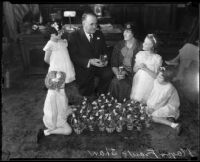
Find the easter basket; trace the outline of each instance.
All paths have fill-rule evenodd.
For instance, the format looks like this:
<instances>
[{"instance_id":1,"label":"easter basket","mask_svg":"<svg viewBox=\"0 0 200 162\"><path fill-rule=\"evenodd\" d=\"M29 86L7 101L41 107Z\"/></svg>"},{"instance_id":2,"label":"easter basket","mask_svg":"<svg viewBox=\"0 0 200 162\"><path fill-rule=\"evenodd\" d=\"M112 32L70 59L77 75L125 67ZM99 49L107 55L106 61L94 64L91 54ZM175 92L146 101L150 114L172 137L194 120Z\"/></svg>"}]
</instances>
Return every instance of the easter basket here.
<instances>
[{"instance_id":1,"label":"easter basket","mask_svg":"<svg viewBox=\"0 0 200 162\"><path fill-rule=\"evenodd\" d=\"M51 71L49 72L48 72L45 78L45 86L49 89L54 89L52 90L64 88L64 86L66 75L64 72L60 71Z\"/></svg>"}]
</instances>

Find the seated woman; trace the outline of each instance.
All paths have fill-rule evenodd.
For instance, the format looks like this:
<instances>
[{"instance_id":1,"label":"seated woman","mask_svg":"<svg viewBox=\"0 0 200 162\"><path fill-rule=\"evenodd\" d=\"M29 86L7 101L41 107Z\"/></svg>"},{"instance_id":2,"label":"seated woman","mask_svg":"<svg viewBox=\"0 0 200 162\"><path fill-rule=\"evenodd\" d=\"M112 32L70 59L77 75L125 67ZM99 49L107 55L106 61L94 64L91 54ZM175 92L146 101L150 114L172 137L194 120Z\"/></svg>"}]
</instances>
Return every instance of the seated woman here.
<instances>
[{"instance_id":1,"label":"seated woman","mask_svg":"<svg viewBox=\"0 0 200 162\"><path fill-rule=\"evenodd\" d=\"M116 98L119 102L122 102L124 98L129 99L133 75L133 67L136 53L141 50L141 44L135 37L135 27L130 23L126 23L125 26L124 33L123 31L124 40L119 41L114 47L111 59L111 64L112 70L115 75L115 76L111 82L109 91L110 91L112 96ZM124 68L120 70L120 68Z\"/></svg>"},{"instance_id":2,"label":"seated woman","mask_svg":"<svg viewBox=\"0 0 200 162\"><path fill-rule=\"evenodd\" d=\"M184 70L185 70L189 67L192 62L193 61L197 61L198 63L199 59L199 49L198 44L199 44L198 42L200 41L196 40L197 41L193 44L191 43L187 43L179 50L179 54L173 59L169 61L165 61L166 64L169 65L179 65L177 76L172 80L175 81L183 81L184 77L183 78L184 74Z\"/></svg>"},{"instance_id":3,"label":"seated woman","mask_svg":"<svg viewBox=\"0 0 200 162\"><path fill-rule=\"evenodd\" d=\"M176 120L177 120L180 114L179 109L180 103L179 96L176 89L175 88L170 82L174 73L172 69L162 67L157 77L154 81L154 85L150 95L147 101L147 113L152 117L152 121L158 123L164 124L169 126L173 128L178 132L176 132L179 136L181 128L179 123L175 123L167 119L172 118Z\"/></svg>"},{"instance_id":4,"label":"seated woman","mask_svg":"<svg viewBox=\"0 0 200 162\"><path fill-rule=\"evenodd\" d=\"M145 51L141 51L136 54L136 56L135 63L133 71L137 73L134 75L131 92L130 98L133 100L141 102L146 103L147 100L153 87L153 83L157 76L158 72L159 69L162 64L162 57L158 54L157 53L158 41L154 34L148 34L145 39L143 45L143 50Z\"/></svg>"},{"instance_id":5,"label":"seated woman","mask_svg":"<svg viewBox=\"0 0 200 162\"><path fill-rule=\"evenodd\" d=\"M173 65L178 66L177 73L173 80L175 82L180 86L183 93L191 102L198 102L198 92L199 94L198 88L199 80L198 82L199 70L199 40L194 41L196 42L190 43L186 43L179 51L179 52L178 56L173 59L169 61L165 61L165 63L169 65Z\"/></svg>"}]
</instances>

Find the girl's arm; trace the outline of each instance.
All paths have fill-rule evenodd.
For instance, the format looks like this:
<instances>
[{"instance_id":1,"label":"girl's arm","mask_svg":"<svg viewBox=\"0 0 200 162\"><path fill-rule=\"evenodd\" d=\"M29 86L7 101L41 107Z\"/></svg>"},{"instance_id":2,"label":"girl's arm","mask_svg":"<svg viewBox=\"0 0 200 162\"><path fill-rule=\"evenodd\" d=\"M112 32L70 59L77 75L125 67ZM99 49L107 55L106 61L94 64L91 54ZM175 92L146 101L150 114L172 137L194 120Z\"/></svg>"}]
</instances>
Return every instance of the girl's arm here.
<instances>
[{"instance_id":1,"label":"girl's arm","mask_svg":"<svg viewBox=\"0 0 200 162\"><path fill-rule=\"evenodd\" d=\"M46 52L45 50L45 54L44 61L49 64L50 64L50 57L52 53L52 51L48 50Z\"/></svg>"},{"instance_id":2,"label":"girl's arm","mask_svg":"<svg viewBox=\"0 0 200 162\"><path fill-rule=\"evenodd\" d=\"M144 64L143 61L144 63L143 59L144 61L143 57L143 53L144 52L140 51L136 54L135 61L135 63L133 69L133 70L135 73L140 69L141 69Z\"/></svg>"},{"instance_id":3,"label":"girl's arm","mask_svg":"<svg viewBox=\"0 0 200 162\"><path fill-rule=\"evenodd\" d=\"M158 55L157 54L156 59L154 65L156 70L154 71L150 70L144 63L141 68L154 78L156 78L158 74L159 70L159 69L162 65L162 61L163 63L162 58L162 57Z\"/></svg>"},{"instance_id":4,"label":"girl's arm","mask_svg":"<svg viewBox=\"0 0 200 162\"><path fill-rule=\"evenodd\" d=\"M143 65L141 69L143 69L145 71L154 78L156 78L158 73L155 72L146 67L146 65L144 65L144 67Z\"/></svg>"},{"instance_id":5,"label":"girl's arm","mask_svg":"<svg viewBox=\"0 0 200 162\"><path fill-rule=\"evenodd\" d=\"M141 66L136 64L135 65L133 69L133 71L136 73L140 68L141 70Z\"/></svg>"}]
</instances>

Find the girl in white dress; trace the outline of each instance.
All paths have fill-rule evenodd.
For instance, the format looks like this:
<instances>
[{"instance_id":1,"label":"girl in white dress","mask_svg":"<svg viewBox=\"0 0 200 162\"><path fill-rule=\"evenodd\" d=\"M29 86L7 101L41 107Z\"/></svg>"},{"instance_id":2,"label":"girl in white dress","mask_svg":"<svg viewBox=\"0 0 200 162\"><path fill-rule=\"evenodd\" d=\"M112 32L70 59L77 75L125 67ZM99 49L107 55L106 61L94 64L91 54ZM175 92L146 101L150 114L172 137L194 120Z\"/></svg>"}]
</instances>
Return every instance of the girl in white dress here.
<instances>
[{"instance_id":1,"label":"girl in white dress","mask_svg":"<svg viewBox=\"0 0 200 162\"><path fill-rule=\"evenodd\" d=\"M67 47L67 40L62 40L61 37L62 33L61 31L57 31L53 26L49 31L50 31L51 38L50 39L47 43L43 49L45 51L45 55L44 60L50 65L49 67L48 74L45 81L48 90L46 98L44 105L44 113L43 120L44 124L47 128L44 132L45 137L46 136L52 134L62 134L67 135L71 134L72 130L68 123L67 122L67 115L72 112L68 105L68 99L65 93L64 87L65 83L69 83L75 80L75 73L73 65L69 56L68 50ZM59 80L60 77L58 72L64 72L65 76L65 80L63 80L63 85L55 89L49 88L48 85L49 79L52 79L52 77L53 72L56 72L56 76L53 76L53 77L54 81L55 79ZM53 80L50 80L50 82L53 81Z\"/></svg>"},{"instance_id":2,"label":"girl in white dress","mask_svg":"<svg viewBox=\"0 0 200 162\"><path fill-rule=\"evenodd\" d=\"M152 121L170 126L176 130L179 135L180 131L180 125L179 123L175 123L169 120L167 120L171 118L177 120L180 114L179 109L180 103L179 96L176 89L175 88L170 82L172 78L173 74L173 70L168 69L164 69L160 71L157 77L154 81L154 85L150 95L147 101L147 113L152 117Z\"/></svg>"},{"instance_id":3,"label":"girl in white dress","mask_svg":"<svg viewBox=\"0 0 200 162\"><path fill-rule=\"evenodd\" d=\"M152 34L148 34L145 39L143 45L143 50L145 51L141 51L136 54L136 56L135 63L133 71L137 73L134 76L133 80L131 93L130 97L133 101L134 100L141 102L146 103L147 100L153 87L153 83L158 73L158 69L161 67L162 63L162 59L160 55L156 54L157 41L154 35Z\"/></svg>"}]
</instances>

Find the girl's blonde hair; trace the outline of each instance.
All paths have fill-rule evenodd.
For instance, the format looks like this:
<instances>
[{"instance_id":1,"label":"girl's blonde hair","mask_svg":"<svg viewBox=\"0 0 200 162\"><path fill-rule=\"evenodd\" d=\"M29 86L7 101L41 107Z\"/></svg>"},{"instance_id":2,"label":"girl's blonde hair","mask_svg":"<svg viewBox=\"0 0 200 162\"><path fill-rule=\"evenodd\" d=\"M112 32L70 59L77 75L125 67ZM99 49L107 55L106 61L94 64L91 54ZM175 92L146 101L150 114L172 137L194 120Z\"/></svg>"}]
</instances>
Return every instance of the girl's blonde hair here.
<instances>
[{"instance_id":1,"label":"girl's blonde hair","mask_svg":"<svg viewBox=\"0 0 200 162\"><path fill-rule=\"evenodd\" d=\"M148 38L153 44L153 50L156 54L158 51L158 41L157 36L154 35L156 34L147 34L146 38Z\"/></svg>"}]
</instances>

